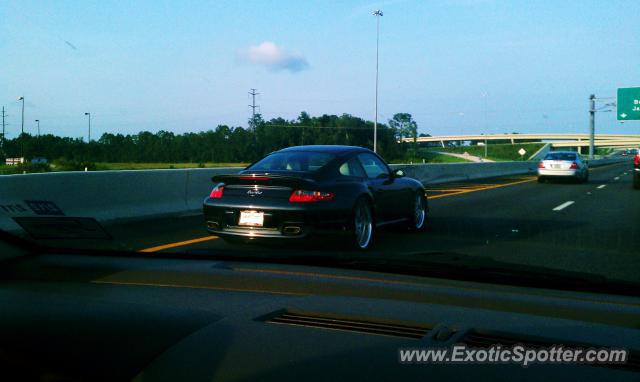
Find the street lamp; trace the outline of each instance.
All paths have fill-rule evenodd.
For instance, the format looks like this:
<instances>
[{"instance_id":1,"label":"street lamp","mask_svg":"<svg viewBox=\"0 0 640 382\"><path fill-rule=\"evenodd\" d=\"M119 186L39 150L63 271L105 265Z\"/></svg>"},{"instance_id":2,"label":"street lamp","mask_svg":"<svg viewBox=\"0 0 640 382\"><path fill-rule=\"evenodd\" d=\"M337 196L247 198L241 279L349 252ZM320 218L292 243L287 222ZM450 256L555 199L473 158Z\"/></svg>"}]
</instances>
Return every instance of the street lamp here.
<instances>
[{"instance_id":1,"label":"street lamp","mask_svg":"<svg viewBox=\"0 0 640 382\"><path fill-rule=\"evenodd\" d=\"M88 143L90 143L91 137L91 114L89 112L85 112L84 115L88 116Z\"/></svg>"},{"instance_id":2,"label":"street lamp","mask_svg":"<svg viewBox=\"0 0 640 382\"><path fill-rule=\"evenodd\" d=\"M487 113L487 92L482 91L484 92L481 93L483 99L484 129L484 134L488 134ZM485 139L484 144L484 156L486 160L488 156L488 141L489 140Z\"/></svg>"},{"instance_id":3,"label":"street lamp","mask_svg":"<svg viewBox=\"0 0 640 382\"><path fill-rule=\"evenodd\" d=\"M35 121L37 124L37 135L39 138L40 134L40 121L41 120L37 119Z\"/></svg>"},{"instance_id":4,"label":"street lamp","mask_svg":"<svg viewBox=\"0 0 640 382\"><path fill-rule=\"evenodd\" d=\"M375 90L375 108L374 131L374 139L373 148L374 152L377 152L377 131L378 109L378 72L379 66L378 62L379 52L379 23L380 19L383 15L382 11L378 9L373 12L373 14L376 18L376 67Z\"/></svg>"},{"instance_id":5,"label":"street lamp","mask_svg":"<svg viewBox=\"0 0 640 382\"><path fill-rule=\"evenodd\" d=\"M21 158L24 158L24 136L23 138L24 132L24 97L22 96L18 98L18 101L22 101L22 110L21 115L22 113L21 128L21 134L20 138L21 148Z\"/></svg>"}]
</instances>

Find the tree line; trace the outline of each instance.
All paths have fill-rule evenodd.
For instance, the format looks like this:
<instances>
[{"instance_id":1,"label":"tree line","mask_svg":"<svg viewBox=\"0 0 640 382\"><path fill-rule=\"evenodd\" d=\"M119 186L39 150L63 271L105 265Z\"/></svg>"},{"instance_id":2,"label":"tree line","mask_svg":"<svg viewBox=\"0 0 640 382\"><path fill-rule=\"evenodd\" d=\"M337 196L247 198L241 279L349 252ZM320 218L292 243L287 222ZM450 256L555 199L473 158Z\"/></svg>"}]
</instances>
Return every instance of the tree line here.
<instances>
[{"instance_id":1,"label":"tree line","mask_svg":"<svg viewBox=\"0 0 640 382\"><path fill-rule=\"evenodd\" d=\"M194 163L217 162L252 162L269 153L285 147L310 144L351 145L373 148L373 122L347 114L312 117L303 111L295 120L276 118L266 121L258 114L250 120L248 128L220 125L212 130L179 134L167 131L150 132L146 131L134 134L105 133L98 139L88 143L80 138L62 137L48 134L39 136L23 134L16 138L3 140L1 155L5 158L20 157L22 152L27 160L37 157L46 157L49 161L62 160L85 162L190 162ZM404 159L411 144L398 144L401 137L416 136L417 126L409 114L399 112L389 124L378 123L377 137L378 151L388 161Z\"/></svg>"}]
</instances>

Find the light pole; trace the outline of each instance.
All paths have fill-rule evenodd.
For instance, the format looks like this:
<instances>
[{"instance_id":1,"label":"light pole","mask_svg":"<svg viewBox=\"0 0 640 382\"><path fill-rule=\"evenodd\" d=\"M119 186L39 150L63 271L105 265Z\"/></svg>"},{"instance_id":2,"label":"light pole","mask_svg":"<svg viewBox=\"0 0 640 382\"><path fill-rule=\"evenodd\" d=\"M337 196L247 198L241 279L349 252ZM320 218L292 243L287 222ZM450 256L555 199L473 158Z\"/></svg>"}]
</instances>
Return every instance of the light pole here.
<instances>
[{"instance_id":1,"label":"light pole","mask_svg":"<svg viewBox=\"0 0 640 382\"><path fill-rule=\"evenodd\" d=\"M35 121L37 124L37 136L40 137L40 121L41 120L37 119Z\"/></svg>"},{"instance_id":2,"label":"light pole","mask_svg":"<svg viewBox=\"0 0 640 382\"><path fill-rule=\"evenodd\" d=\"M374 11L373 15L376 17L376 67L375 90L375 108L374 131L374 135L373 146L374 152L377 152L377 131L378 109L378 87L379 51L379 23L380 19L383 15L382 11L378 9Z\"/></svg>"},{"instance_id":3,"label":"light pole","mask_svg":"<svg viewBox=\"0 0 640 382\"><path fill-rule=\"evenodd\" d=\"M487 113L487 92L482 92L484 113L484 131L485 135L488 134ZM484 156L486 160L488 156L488 141L489 140L485 139L484 150Z\"/></svg>"},{"instance_id":4,"label":"light pole","mask_svg":"<svg viewBox=\"0 0 640 382\"><path fill-rule=\"evenodd\" d=\"M90 143L91 137L91 114L88 112L83 113L87 116L88 116L88 141L86 142Z\"/></svg>"},{"instance_id":5,"label":"light pole","mask_svg":"<svg viewBox=\"0 0 640 382\"><path fill-rule=\"evenodd\" d=\"M18 98L18 101L22 101L22 109L21 116L22 114L21 125L21 133L20 140L21 154L21 158L24 158L24 136L23 138L24 132L24 97L22 96Z\"/></svg>"}]
</instances>

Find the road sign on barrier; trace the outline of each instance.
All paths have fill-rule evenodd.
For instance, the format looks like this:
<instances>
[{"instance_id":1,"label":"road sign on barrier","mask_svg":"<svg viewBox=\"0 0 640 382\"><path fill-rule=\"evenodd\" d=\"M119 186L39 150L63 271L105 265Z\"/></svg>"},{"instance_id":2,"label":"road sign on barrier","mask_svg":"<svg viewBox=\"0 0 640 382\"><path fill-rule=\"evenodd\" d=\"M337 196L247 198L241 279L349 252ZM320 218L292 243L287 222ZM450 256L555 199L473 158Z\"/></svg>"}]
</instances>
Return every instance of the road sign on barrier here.
<instances>
[{"instance_id":1,"label":"road sign on barrier","mask_svg":"<svg viewBox=\"0 0 640 382\"><path fill-rule=\"evenodd\" d=\"M18 158L6 158L5 164L11 166L20 164L24 163L24 158L22 157Z\"/></svg>"},{"instance_id":2,"label":"road sign on barrier","mask_svg":"<svg viewBox=\"0 0 640 382\"><path fill-rule=\"evenodd\" d=\"M621 121L640 120L640 87L633 87L631 88L618 88L617 93L617 120Z\"/></svg>"}]
</instances>

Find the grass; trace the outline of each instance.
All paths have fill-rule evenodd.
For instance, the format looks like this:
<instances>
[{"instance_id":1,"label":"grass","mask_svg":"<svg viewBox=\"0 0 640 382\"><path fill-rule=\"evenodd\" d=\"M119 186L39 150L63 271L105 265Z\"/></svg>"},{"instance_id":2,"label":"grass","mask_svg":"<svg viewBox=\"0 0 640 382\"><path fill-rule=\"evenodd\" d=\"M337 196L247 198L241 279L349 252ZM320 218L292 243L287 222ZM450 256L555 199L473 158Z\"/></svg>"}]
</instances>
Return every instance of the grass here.
<instances>
[{"instance_id":1,"label":"grass","mask_svg":"<svg viewBox=\"0 0 640 382\"><path fill-rule=\"evenodd\" d=\"M249 163L132 163L112 163L100 162L88 164L90 166L89 171L120 170L137 170L160 169L177 169L200 168L237 167L246 167ZM34 165L26 164L22 166L9 166L0 164L0 175L22 174L23 172L30 173L46 172L67 171L83 171L85 164L77 164L71 167L67 164L62 164L55 162L50 165Z\"/></svg>"},{"instance_id":2,"label":"grass","mask_svg":"<svg viewBox=\"0 0 640 382\"><path fill-rule=\"evenodd\" d=\"M492 144L489 142L487 149L488 159L496 161L518 161L523 159L518 152L520 148L524 148L528 152L524 155L524 159L527 159L545 145L545 143L527 143L505 144ZM462 154L467 153L474 156L484 157L485 147L483 146L473 145L475 146L445 147L431 147L425 150L432 151L448 152Z\"/></svg>"},{"instance_id":3,"label":"grass","mask_svg":"<svg viewBox=\"0 0 640 382\"><path fill-rule=\"evenodd\" d=\"M466 163L470 162L468 160L438 153L434 152L424 149L417 149L419 151L410 153L408 159L403 160L401 164L422 164L424 159L424 163Z\"/></svg>"},{"instance_id":4,"label":"grass","mask_svg":"<svg viewBox=\"0 0 640 382\"><path fill-rule=\"evenodd\" d=\"M205 163L136 163L132 162L114 163L98 162L96 165L97 170L135 170L158 169L176 169L199 168L233 167L246 167L249 163L213 163L209 162Z\"/></svg>"}]
</instances>

